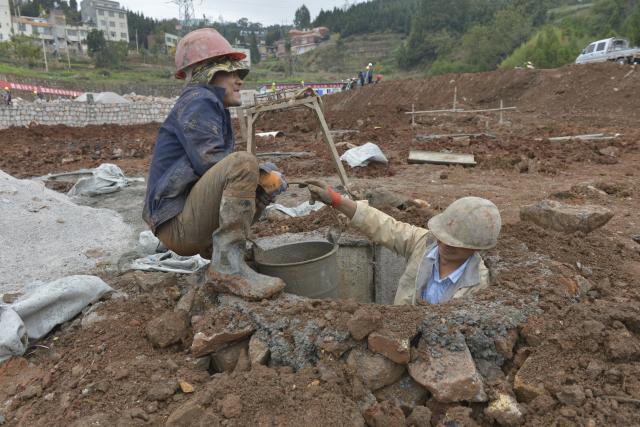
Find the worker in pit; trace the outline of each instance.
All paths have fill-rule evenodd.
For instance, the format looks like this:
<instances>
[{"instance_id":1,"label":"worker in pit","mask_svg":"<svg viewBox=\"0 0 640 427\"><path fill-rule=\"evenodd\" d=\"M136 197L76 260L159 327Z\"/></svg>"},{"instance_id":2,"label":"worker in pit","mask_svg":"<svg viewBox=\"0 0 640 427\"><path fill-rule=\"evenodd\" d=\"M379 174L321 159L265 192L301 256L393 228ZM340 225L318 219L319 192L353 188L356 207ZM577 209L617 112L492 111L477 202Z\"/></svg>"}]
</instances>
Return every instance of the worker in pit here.
<instances>
[{"instance_id":1,"label":"worker in pit","mask_svg":"<svg viewBox=\"0 0 640 427\"><path fill-rule=\"evenodd\" d=\"M393 304L440 304L455 298L466 297L488 286L489 274L479 252L495 247L501 227L501 216L496 206L489 200L476 197L465 197L454 202L442 213L428 220L428 229L400 222L362 201L356 202L342 196L322 181L307 181L312 201L320 201L338 210L351 219L351 225L365 234L377 244L381 244L406 258L407 265L400 281Z\"/></svg>"},{"instance_id":2,"label":"worker in pit","mask_svg":"<svg viewBox=\"0 0 640 427\"><path fill-rule=\"evenodd\" d=\"M273 164L259 165L255 156L247 152L234 152L235 144L229 108L241 105L240 89L249 70L241 61L246 55L236 50L213 28L202 28L187 34L178 44L175 57L177 70L176 78L186 80L186 86L158 133L150 168L143 217L153 232L167 248L180 255L189 256L198 254L212 260L204 276L220 291L232 293L248 299L260 299L272 297L282 291L285 285L281 279L258 274L245 263L245 249L247 236L252 223L279 192L286 190L287 185L283 175Z\"/></svg>"}]
</instances>

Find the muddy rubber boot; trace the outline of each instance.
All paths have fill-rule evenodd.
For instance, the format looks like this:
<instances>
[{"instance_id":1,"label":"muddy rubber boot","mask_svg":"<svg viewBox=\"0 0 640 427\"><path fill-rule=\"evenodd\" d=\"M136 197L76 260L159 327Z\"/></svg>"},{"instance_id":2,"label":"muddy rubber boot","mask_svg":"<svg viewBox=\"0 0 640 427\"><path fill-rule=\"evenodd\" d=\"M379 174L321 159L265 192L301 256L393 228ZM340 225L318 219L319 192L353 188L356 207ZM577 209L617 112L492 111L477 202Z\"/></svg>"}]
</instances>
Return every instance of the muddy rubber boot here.
<instances>
[{"instance_id":1,"label":"muddy rubber boot","mask_svg":"<svg viewBox=\"0 0 640 427\"><path fill-rule=\"evenodd\" d=\"M250 300L259 300L273 297L284 290L285 284L281 279L260 274L249 267L245 261L245 247L250 225L255 213L255 200L226 197L222 196L219 219L219 228L212 234L212 252L211 263L206 274L207 279L213 284L215 290L226 293L231 293Z\"/></svg>"}]
</instances>

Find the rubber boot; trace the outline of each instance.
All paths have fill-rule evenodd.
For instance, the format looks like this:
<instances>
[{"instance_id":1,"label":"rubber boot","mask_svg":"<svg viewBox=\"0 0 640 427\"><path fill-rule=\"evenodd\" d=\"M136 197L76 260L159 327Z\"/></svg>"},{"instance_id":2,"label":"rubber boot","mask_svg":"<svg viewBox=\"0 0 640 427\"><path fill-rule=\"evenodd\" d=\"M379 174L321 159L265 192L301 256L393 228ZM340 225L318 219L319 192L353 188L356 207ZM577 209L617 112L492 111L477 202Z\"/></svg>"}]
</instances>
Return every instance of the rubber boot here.
<instances>
[{"instance_id":1,"label":"rubber boot","mask_svg":"<svg viewBox=\"0 0 640 427\"><path fill-rule=\"evenodd\" d=\"M249 300L259 300L273 297L284 290L285 284L281 279L260 274L249 267L245 261L245 255L246 241L251 223L255 213L255 199L246 199L227 197L222 196L219 218L219 228L212 234L212 253L211 262L206 275L208 280L212 282L217 291L234 294Z\"/></svg>"}]
</instances>

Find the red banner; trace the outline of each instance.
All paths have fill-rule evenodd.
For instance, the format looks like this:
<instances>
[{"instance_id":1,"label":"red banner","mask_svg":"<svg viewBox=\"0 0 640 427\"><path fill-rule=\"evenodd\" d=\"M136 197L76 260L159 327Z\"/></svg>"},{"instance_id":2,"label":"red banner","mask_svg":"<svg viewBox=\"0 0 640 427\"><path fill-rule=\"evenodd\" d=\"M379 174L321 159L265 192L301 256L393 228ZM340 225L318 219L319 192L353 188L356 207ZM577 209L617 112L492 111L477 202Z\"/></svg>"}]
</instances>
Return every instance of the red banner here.
<instances>
[{"instance_id":1,"label":"red banner","mask_svg":"<svg viewBox=\"0 0 640 427\"><path fill-rule=\"evenodd\" d=\"M54 95L71 97L75 97L80 96L83 92L71 90L57 88L53 88L42 86L18 83L14 83L2 80L0 80L0 89L5 89L3 88L8 87L12 90L16 90L32 92L37 91L38 93Z\"/></svg>"}]
</instances>

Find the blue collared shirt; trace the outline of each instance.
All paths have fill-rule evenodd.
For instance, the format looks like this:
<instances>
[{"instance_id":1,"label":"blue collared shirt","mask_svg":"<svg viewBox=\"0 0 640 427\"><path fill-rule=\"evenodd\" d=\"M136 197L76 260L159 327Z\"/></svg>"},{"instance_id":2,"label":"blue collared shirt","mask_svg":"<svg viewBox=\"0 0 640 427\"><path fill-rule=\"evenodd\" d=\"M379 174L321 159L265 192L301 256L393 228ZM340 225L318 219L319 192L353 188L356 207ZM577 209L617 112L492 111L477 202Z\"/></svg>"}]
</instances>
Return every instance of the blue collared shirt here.
<instances>
[{"instance_id":1,"label":"blue collared shirt","mask_svg":"<svg viewBox=\"0 0 640 427\"><path fill-rule=\"evenodd\" d=\"M432 273L428 280L427 285L424 287L421 298L431 304L437 304L445 302L445 296L448 290L458 282L462 276L471 258L470 256L460 267L443 279L440 278L439 267L439 255L438 246L436 246L425 256L433 261L433 266Z\"/></svg>"}]
</instances>

